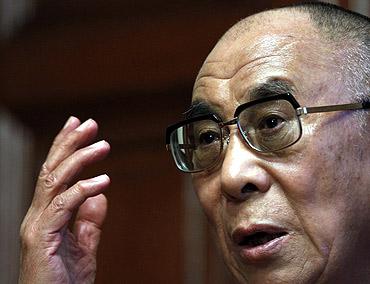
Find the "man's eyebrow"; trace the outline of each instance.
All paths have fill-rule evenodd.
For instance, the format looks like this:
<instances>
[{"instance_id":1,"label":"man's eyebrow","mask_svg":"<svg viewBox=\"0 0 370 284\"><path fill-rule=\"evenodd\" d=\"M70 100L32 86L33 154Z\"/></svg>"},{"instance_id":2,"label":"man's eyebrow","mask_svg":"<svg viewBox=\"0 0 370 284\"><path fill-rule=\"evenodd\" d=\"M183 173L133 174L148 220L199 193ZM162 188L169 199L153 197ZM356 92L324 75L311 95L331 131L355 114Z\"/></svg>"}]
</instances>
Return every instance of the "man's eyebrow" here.
<instances>
[{"instance_id":1,"label":"man's eyebrow","mask_svg":"<svg viewBox=\"0 0 370 284\"><path fill-rule=\"evenodd\" d=\"M251 89L248 93L249 93L250 101L251 101L262 98L275 95L289 93L293 93L293 88L291 84L285 80L273 79L259 85Z\"/></svg>"},{"instance_id":2,"label":"man's eyebrow","mask_svg":"<svg viewBox=\"0 0 370 284\"><path fill-rule=\"evenodd\" d=\"M250 99L250 101L262 98L279 94L289 93L293 93L293 88L291 84L285 80L275 79L271 79L264 83L258 85L253 88L248 92ZM217 111L211 106L205 102L201 101L193 101L189 109L184 112L185 118L188 119L199 116L203 115L212 114L217 114Z\"/></svg>"},{"instance_id":3,"label":"man's eyebrow","mask_svg":"<svg viewBox=\"0 0 370 284\"><path fill-rule=\"evenodd\" d=\"M196 101L194 101L189 108L189 109L184 112L185 118L188 119L199 116L204 115L211 114L215 113L215 112L211 106L204 102Z\"/></svg>"}]
</instances>

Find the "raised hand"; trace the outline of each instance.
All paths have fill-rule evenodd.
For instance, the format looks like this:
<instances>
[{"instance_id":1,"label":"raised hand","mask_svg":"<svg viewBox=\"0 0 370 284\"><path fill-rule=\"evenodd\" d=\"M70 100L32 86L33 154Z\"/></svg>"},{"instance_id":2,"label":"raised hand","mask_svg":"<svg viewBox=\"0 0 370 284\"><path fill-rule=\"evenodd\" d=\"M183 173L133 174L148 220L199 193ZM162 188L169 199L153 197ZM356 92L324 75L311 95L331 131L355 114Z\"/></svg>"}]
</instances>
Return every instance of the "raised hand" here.
<instances>
[{"instance_id":1,"label":"raised hand","mask_svg":"<svg viewBox=\"0 0 370 284\"><path fill-rule=\"evenodd\" d=\"M89 179L76 181L78 175L83 168L88 165L104 158L109 153L110 147L108 143L103 140L88 146L95 137L98 129L97 123L90 119L81 124L77 118L71 117L55 139L46 160L43 165L37 182L33 201L22 223L20 232L22 245L19 283L91 283L95 280L96 264L96 254L101 232L101 227L105 218L107 209L107 200L102 193L110 183L109 177L105 174ZM78 211L74 223L70 225L72 217L74 211Z\"/></svg>"}]
</instances>

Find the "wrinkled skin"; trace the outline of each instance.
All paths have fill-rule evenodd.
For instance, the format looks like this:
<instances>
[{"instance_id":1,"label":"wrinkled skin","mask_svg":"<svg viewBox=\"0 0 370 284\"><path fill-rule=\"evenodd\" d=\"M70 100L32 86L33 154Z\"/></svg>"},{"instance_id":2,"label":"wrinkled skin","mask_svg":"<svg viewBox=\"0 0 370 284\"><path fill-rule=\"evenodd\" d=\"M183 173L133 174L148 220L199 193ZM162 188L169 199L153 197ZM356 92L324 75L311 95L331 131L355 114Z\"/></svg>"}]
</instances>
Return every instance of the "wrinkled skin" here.
<instances>
[{"instance_id":1,"label":"wrinkled skin","mask_svg":"<svg viewBox=\"0 0 370 284\"><path fill-rule=\"evenodd\" d=\"M95 121L89 120L80 125L80 121L76 117L71 117L55 139L47 158L41 170L37 183L33 200L21 226L22 256L19 283L94 283L96 268L96 254L101 232L101 227L106 215L107 201L102 193L107 187L110 181L108 175L102 175L91 179L75 181L83 167L102 159L108 154L110 148L107 142L101 141L88 146L96 135L98 127ZM73 224L71 224L71 216L77 210L77 214Z\"/></svg>"},{"instance_id":2,"label":"wrinkled skin","mask_svg":"<svg viewBox=\"0 0 370 284\"><path fill-rule=\"evenodd\" d=\"M368 156L370 149L369 133L361 137L352 111L331 113L311 114L302 118L303 136L296 144L275 154L264 154L253 151L242 139L235 125L230 126L230 141L219 164L215 167L204 172L193 174L193 184L202 206L211 224L215 229L219 246L223 253L226 264L239 283L366 283L370 281L370 205L370 160ZM237 106L251 100L249 92L253 87L272 79L283 80L292 86L296 98L302 106L317 106L353 102L343 85L335 59L341 56L323 43L305 15L301 14L292 15L287 12L270 12L267 17L255 16L246 32L229 32L216 46L206 60L200 71L194 86L193 101L207 103L224 121L232 119ZM240 250L231 238L235 228L245 228L253 224L270 224L284 228L289 233L280 249L269 257L253 262L241 256ZM247 184L255 185L256 190L243 194L240 190Z\"/></svg>"}]
</instances>

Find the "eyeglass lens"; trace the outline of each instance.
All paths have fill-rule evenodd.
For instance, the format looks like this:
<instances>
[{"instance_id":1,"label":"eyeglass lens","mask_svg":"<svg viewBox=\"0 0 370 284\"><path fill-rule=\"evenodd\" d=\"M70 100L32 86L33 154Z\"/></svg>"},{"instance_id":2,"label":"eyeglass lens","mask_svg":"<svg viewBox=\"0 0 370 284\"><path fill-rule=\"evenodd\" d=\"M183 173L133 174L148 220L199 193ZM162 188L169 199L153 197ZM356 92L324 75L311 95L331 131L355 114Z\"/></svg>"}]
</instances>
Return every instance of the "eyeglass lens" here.
<instances>
[{"instance_id":1,"label":"eyeglass lens","mask_svg":"<svg viewBox=\"0 0 370 284\"><path fill-rule=\"evenodd\" d=\"M284 148L296 142L299 138L301 134L301 126L295 110L291 103L285 100L273 100L271 101L263 102L247 108L240 113L238 122L238 126L242 134L247 141L249 145L257 151L266 152L276 151Z\"/></svg>"},{"instance_id":2,"label":"eyeglass lens","mask_svg":"<svg viewBox=\"0 0 370 284\"><path fill-rule=\"evenodd\" d=\"M291 103L286 100L272 100L252 105L242 110L238 116L238 127L243 137L249 145L257 151L266 152L276 151L285 148L294 143L298 140L301 134L301 126L295 110ZM172 132L170 140L171 150L177 165L182 170L188 172L200 171L209 168L216 164L222 154L223 144L228 140L223 137L223 133L220 124L210 119L192 122L184 125Z\"/></svg>"},{"instance_id":3,"label":"eyeglass lens","mask_svg":"<svg viewBox=\"0 0 370 284\"><path fill-rule=\"evenodd\" d=\"M202 120L187 124L176 129L171 135L171 147L172 153L179 168L184 171L198 171L207 168L218 160L222 150L222 137L221 130L217 122L210 120Z\"/></svg>"}]
</instances>

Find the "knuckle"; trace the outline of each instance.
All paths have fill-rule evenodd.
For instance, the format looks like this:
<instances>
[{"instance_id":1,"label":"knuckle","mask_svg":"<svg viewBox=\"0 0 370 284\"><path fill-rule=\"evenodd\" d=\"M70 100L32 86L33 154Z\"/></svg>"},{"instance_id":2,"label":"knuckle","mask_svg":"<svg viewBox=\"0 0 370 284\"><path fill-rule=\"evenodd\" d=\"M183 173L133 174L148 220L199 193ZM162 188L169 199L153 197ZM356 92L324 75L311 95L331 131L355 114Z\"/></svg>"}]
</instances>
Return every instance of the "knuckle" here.
<instances>
[{"instance_id":1,"label":"knuckle","mask_svg":"<svg viewBox=\"0 0 370 284\"><path fill-rule=\"evenodd\" d=\"M71 189L71 195L73 195L74 196L76 200L84 200L88 195L88 189L86 185L83 181L78 181Z\"/></svg>"},{"instance_id":2,"label":"knuckle","mask_svg":"<svg viewBox=\"0 0 370 284\"><path fill-rule=\"evenodd\" d=\"M82 181L78 181L80 182L77 182L73 188L72 187L73 194L78 195L84 195L83 192L84 194L85 187L83 182Z\"/></svg>"},{"instance_id":3,"label":"knuckle","mask_svg":"<svg viewBox=\"0 0 370 284\"><path fill-rule=\"evenodd\" d=\"M49 173L50 172L49 168L47 164L47 162L44 162L41 167L39 175L40 178L42 178L46 177Z\"/></svg>"},{"instance_id":4,"label":"knuckle","mask_svg":"<svg viewBox=\"0 0 370 284\"><path fill-rule=\"evenodd\" d=\"M57 179L54 173L51 173L47 175L44 179L44 186L47 188L51 188L55 186L57 182Z\"/></svg>"},{"instance_id":5,"label":"knuckle","mask_svg":"<svg viewBox=\"0 0 370 284\"><path fill-rule=\"evenodd\" d=\"M74 157L76 162L77 163L82 167L86 166L92 158L95 153L91 153L90 149L86 148L87 149L80 149L77 153L76 151L76 156Z\"/></svg>"},{"instance_id":6,"label":"knuckle","mask_svg":"<svg viewBox=\"0 0 370 284\"><path fill-rule=\"evenodd\" d=\"M66 200L64 196L62 195L58 195L56 196L55 196L50 205L53 211L57 212L63 210L65 208L66 204Z\"/></svg>"},{"instance_id":7,"label":"knuckle","mask_svg":"<svg viewBox=\"0 0 370 284\"><path fill-rule=\"evenodd\" d=\"M76 139L75 135L72 134L68 136L66 140L65 138L62 142L58 143L57 147L61 150L64 151L69 151L69 149L74 149L76 145Z\"/></svg>"},{"instance_id":8,"label":"knuckle","mask_svg":"<svg viewBox=\"0 0 370 284\"><path fill-rule=\"evenodd\" d=\"M57 137L53 143L52 148L57 149L62 152L69 152L71 148L72 149L75 148L76 143L75 140L76 140L75 135L74 136L71 132L67 137Z\"/></svg>"},{"instance_id":9,"label":"knuckle","mask_svg":"<svg viewBox=\"0 0 370 284\"><path fill-rule=\"evenodd\" d=\"M66 151L71 147L71 143L67 141L63 141L63 142L58 144L57 147L62 151Z\"/></svg>"}]
</instances>

